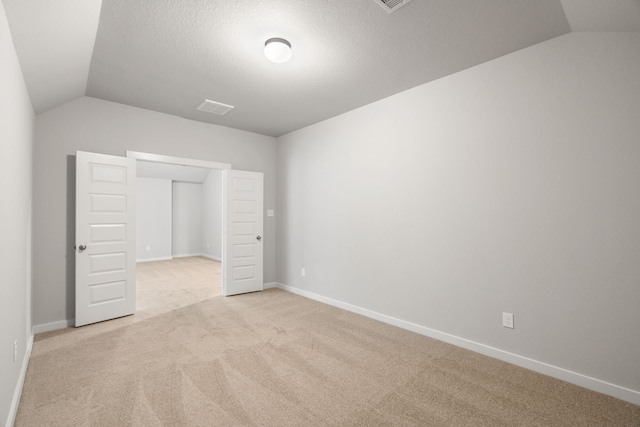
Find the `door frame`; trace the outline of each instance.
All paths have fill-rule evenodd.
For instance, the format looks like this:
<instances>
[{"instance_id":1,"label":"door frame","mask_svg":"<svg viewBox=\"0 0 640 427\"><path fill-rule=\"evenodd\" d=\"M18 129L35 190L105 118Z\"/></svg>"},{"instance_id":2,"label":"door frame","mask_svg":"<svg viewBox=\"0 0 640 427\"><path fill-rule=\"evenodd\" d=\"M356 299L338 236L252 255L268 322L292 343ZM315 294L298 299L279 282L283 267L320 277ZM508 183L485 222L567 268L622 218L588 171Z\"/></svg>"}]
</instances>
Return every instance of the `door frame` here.
<instances>
[{"instance_id":1,"label":"door frame","mask_svg":"<svg viewBox=\"0 0 640 427\"><path fill-rule=\"evenodd\" d=\"M222 270L224 273L227 256L226 252L228 223L227 216L227 198L228 194L227 181L227 173L231 168L231 164L202 160L163 155L126 150L126 157L138 160L150 162L170 164L185 166L190 166L220 170L222 174L222 259L221 264ZM223 273L222 278L222 289L226 289L226 285L227 277Z\"/></svg>"}]
</instances>

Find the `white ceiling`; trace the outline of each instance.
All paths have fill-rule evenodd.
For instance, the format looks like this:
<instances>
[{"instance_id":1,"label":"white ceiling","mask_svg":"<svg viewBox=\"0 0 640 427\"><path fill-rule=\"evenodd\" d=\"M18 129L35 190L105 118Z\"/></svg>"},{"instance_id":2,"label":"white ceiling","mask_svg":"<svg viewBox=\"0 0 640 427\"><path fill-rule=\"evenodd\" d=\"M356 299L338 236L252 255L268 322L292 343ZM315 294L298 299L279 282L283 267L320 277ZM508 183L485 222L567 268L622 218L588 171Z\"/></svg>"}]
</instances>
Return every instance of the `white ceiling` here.
<instances>
[{"instance_id":1,"label":"white ceiling","mask_svg":"<svg viewBox=\"0 0 640 427\"><path fill-rule=\"evenodd\" d=\"M37 114L84 95L273 136L278 136L416 86L572 31L640 31L640 0L415 0L390 15L373 0L246 0L235 2L222 0L3 0L17 52L34 107ZM293 59L286 64L272 64L263 57L263 42L270 37L284 37L293 44ZM216 116L194 110L206 98L235 106L226 116Z\"/></svg>"},{"instance_id":2,"label":"white ceiling","mask_svg":"<svg viewBox=\"0 0 640 427\"><path fill-rule=\"evenodd\" d=\"M93 51L101 8L102 0L3 0L12 35L30 97L36 113L44 112L81 96L85 96L91 57Z\"/></svg>"},{"instance_id":3,"label":"white ceiling","mask_svg":"<svg viewBox=\"0 0 640 427\"><path fill-rule=\"evenodd\" d=\"M564 9L568 18L572 31L577 32L640 32L640 0L561 0Z\"/></svg>"}]
</instances>

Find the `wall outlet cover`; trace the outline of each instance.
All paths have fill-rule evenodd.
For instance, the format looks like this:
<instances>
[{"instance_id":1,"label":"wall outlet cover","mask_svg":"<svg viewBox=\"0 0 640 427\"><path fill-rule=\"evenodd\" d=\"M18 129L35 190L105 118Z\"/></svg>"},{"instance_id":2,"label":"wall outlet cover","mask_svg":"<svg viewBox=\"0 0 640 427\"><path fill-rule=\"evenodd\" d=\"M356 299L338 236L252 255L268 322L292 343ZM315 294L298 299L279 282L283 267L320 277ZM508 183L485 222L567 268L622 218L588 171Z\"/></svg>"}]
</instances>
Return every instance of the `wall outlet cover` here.
<instances>
[{"instance_id":1,"label":"wall outlet cover","mask_svg":"<svg viewBox=\"0 0 640 427\"><path fill-rule=\"evenodd\" d=\"M503 325L504 327L513 329L514 327L514 317L513 313L511 313L503 312Z\"/></svg>"}]
</instances>

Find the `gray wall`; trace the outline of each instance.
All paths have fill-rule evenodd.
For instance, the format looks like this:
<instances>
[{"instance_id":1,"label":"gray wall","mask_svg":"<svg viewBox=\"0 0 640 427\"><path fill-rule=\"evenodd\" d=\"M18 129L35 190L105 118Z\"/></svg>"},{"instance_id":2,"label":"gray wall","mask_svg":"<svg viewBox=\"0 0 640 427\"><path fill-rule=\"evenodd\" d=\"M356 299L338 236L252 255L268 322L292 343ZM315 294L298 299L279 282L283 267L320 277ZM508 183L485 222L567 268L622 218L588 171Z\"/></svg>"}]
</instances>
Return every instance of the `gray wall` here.
<instances>
[{"instance_id":1,"label":"gray wall","mask_svg":"<svg viewBox=\"0 0 640 427\"><path fill-rule=\"evenodd\" d=\"M168 179L160 179L137 177L136 182L137 189L136 196L136 261L171 259L172 255L172 181Z\"/></svg>"},{"instance_id":2,"label":"gray wall","mask_svg":"<svg viewBox=\"0 0 640 427\"><path fill-rule=\"evenodd\" d=\"M218 170L212 170L202 184L203 196L202 200L203 216L203 231L202 254L210 258L218 260L222 260L222 172Z\"/></svg>"},{"instance_id":3,"label":"gray wall","mask_svg":"<svg viewBox=\"0 0 640 427\"><path fill-rule=\"evenodd\" d=\"M640 33L572 33L399 94L279 138L278 145L278 279L280 283L420 325L640 392L640 285ZM515 313L515 330L505 329L501 324L502 311Z\"/></svg>"},{"instance_id":4,"label":"gray wall","mask_svg":"<svg viewBox=\"0 0 640 427\"><path fill-rule=\"evenodd\" d=\"M173 189L172 242L172 255L175 257L196 256L202 254L203 232L202 222L203 196L203 186L199 183L173 182L172 185Z\"/></svg>"},{"instance_id":5,"label":"gray wall","mask_svg":"<svg viewBox=\"0 0 640 427\"><path fill-rule=\"evenodd\" d=\"M127 150L198 159L231 164L234 169L262 172L265 174L265 209L274 209L276 198L276 151L274 138L194 121L88 97L83 97L37 116L34 156L33 307L35 325L64 322L74 318L74 246L75 152L79 150L124 156ZM275 281L275 220L265 217L265 262L264 273L266 282Z\"/></svg>"},{"instance_id":6,"label":"gray wall","mask_svg":"<svg viewBox=\"0 0 640 427\"><path fill-rule=\"evenodd\" d=\"M0 237L0 372L0 425L5 425L10 416L14 415L11 409L17 386L22 369L26 368L25 351L31 337L30 307L31 293L31 210L33 133L35 118L9 31L4 8L0 1ZM17 361L13 362L15 339L18 343Z\"/></svg>"},{"instance_id":7,"label":"gray wall","mask_svg":"<svg viewBox=\"0 0 640 427\"><path fill-rule=\"evenodd\" d=\"M222 225L222 171L212 169L203 183L173 182L169 179L162 179L137 177L136 226L137 262L150 261L182 256L201 255L221 261Z\"/></svg>"}]
</instances>

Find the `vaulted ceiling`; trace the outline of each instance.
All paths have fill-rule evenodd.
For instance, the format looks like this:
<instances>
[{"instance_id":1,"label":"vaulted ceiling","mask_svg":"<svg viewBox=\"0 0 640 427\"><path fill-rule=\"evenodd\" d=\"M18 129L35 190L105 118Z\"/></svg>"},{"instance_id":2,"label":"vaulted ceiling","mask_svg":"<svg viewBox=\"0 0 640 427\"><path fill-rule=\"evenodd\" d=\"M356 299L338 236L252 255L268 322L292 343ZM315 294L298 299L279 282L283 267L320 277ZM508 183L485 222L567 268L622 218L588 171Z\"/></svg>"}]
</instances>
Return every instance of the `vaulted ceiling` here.
<instances>
[{"instance_id":1,"label":"vaulted ceiling","mask_svg":"<svg viewBox=\"0 0 640 427\"><path fill-rule=\"evenodd\" d=\"M573 31L640 31L640 0L414 0L390 14L374 0L2 0L34 109L38 114L84 95L184 117L272 136L282 135L410 88ZM289 39L293 48L293 58L285 64L272 64L263 55L264 41L274 36ZM227 115L219 116L195 110L205 98L235 106Z\"/></svg>"}]
</instances>

